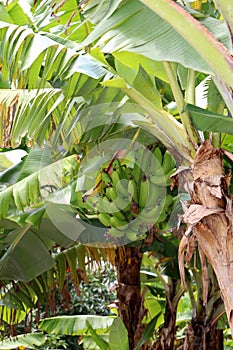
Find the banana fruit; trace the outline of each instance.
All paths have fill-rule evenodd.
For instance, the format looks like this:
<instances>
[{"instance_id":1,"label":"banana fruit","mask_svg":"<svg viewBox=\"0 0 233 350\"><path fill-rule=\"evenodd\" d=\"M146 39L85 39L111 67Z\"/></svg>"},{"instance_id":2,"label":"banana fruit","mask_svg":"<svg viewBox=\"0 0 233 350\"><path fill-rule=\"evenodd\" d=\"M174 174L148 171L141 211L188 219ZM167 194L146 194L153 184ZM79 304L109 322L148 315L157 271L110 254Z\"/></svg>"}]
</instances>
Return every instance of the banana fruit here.
<instances>
[{"instance_id":1,"label":"banana fruit","mask_svg":"<svg viewBox=\"0 0 233 350\"><path fill-rule=\"evenodd\" d=\"M154 225L162 226L166 220L173 203L173 198L170 193L169 186L172 181L170 177L175 171L176 162L170 153L162 147L157 146L155 147L146 147L137 150L133 156L133 160L120 160L117 158L113 159L99 170L95 182L96 185L92 193L89 193L84 196L81 192L75 192L72 195L72 205L82 208L88 215L92 215L98 218L102 225L108 228L107 235L112 241L125 239L130 241L135 240L142 239L150 227Z\"/></svg>"}]
</instances>

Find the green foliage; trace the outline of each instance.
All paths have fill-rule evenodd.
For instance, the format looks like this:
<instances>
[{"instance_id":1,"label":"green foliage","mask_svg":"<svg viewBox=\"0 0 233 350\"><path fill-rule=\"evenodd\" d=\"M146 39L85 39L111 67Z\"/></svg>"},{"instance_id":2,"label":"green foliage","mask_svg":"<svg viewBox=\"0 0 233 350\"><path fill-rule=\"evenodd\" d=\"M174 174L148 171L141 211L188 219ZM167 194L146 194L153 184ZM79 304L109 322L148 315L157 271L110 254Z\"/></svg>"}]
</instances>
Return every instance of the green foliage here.
<instances>
[{"instance_id":1,"label":"green foliage","mask_svg":"<svg viewBox=\"0 0 233 350\"><path fill-rule=\"evenodd\" d=\"M116 281L116 275L114 269L106 267L95 271L96 272L87 271L88 281L84 282L81 282L78 288L78 294L76 289L73 288L71 281L68 288L70 297L69 307L67 311L64 311L63 308L58 309L57 314L64 314L64 312L70 315L78 315L93 314L104 316L113 315L109 306L115 299L116 295L114 290Z\"/></svg>"},{"instance_id":2,"label":"green foliage","mask_svg":"<svg viewBox=\"0 0 233 350\"><path fill-rule=\"evenodd\" d=\"M148 313L144 320L147 324L138 347L154 336L154 329L163 326L162 312L166 311L166 302L171 302L168 291L175 279L179 288L178 251L179 239L173 236L177 222L177 215L182 213L180 202L184 194L177 194L177 182L170 179L175 167L180 165L190 167L198 145L213 132L213 144L232 150L232 89L232 58L230 52L230 36L226 24L220 17L221 9L229 27L233 27L227 11L229 2L218 0L219 10L212 1L198 1L198 8L193 9L195 4L189 1L175 2L164 0L157 2L149 0L111 1L88 1L77 4L76 0L42 1L29 2L27 9L18 0L0 4L0 89L0 145L6 149L26 146L28 155L14 167L5 159L1 165L0 220L0 274L5 292L1 296L1 310L2 320L12 325L25 317L38 300L47 303L55 289L55 297L66 288L68 271L81 295L71 292L72 307L69 315L43 320L39 327L49 333L45 335L28 335L29 343L50 348L78 347L77 342L70 346L64 335L85 334L83 344L86 348L94 349L93 340L104 348L128 350L128 342L126 330L120 319L109 316L108 304L112 297L104 280L100 283L96 276L92 276L88 285L79 282L86 279L85 264L112 254L108 251L85 246L76 242L94 244L100 237L96 233L99 228L108 227L105 231L116 244L119 236L125 236L125 226L116 224L116 220L132 227L138 214L132 208L132 204L145 209L151 191L155 199L160 187L166 188L165 205L160 216L152 212L153 202L143 223L150 226L156 222L156 232L149 236L146 230L130 229L127 239L141 245L142 251L153 255L153 259L145 258L141 276L142 284L146 286L145 301ZM158 156L166 177L152 174L148 166L149 160L143 159L145 171L138 174L131 158L120 163L114 175L106 171L109 161L103 151L103 143L110 140L115 144L115 152L124 149L132 152L132 145L138 142L146 147L159 140L165 147ZM116 189L118 176L127 181L126 195L129 204L107 217L105 209L117 198L110 196L105 208L101 200L108 197L109 188ZM203 288L199 266L187 265L187 275L192 306L203 311L201 292ZM223 310L217 285L209 269L211 285L206 306L209 320L218 318ZM207 109L200 109L195 102L195 88L206 78L206 74L215 74L206 86ZM177 322L181 334L190 316L190 304L187 293L179 303ZM95 189L98 172L103 186L96 196L86 197L80 189L83 180L90 184L90 173L94 180L92 184ZM85 172L81 175L78 154L85 169L85 156L89 161ZM20 337L15 344L28 346L27 339ZM225 159L225 168L232 169L231 161ZM178 300L182 293L178 287L174 296ZM126 148L122 141L122 137L130 140ZM99 153L93 157L92 150L97 148ZM105 247L105 236L99 246ZM156 186L148 188L148 180ZM163 186L157 182L162 177ZM156 203L163 200L158 195ZM90 199L83 204L83 198ZM89 316L80 315L88 312Z\"/></svg>"},{"instance_id":3,"label":"green foliage","mask_svg":"<svg viewBox=\"0 0 233 350\"><path fill-rule=\"evenodd\" d=\"M119 317L115 319L111 327L109 337L109 346L110 350L129 350L128 335L127 331L122 321Z\"/></svg>"},{"instance_id":4,"label":"green foliage","mask_svg":"<svg viewBox=\"0 0 233 350\"><path fill-rule=\"evenodd\" d=\"M0 348L1 350L12 349L16 349L20 347L21 346L27 348L33 348L35 349L36 347L40 348L40 346L45 344L46 340L46 336L41 332L30 334L25 335L23 334L16 337L11 338L7 339L0 343Z\"/></svg>"},{"instance_id":5,"label":"green foliage","mask_svg":"<svg viewBox=\"0 0 233 350\"><path fill-rule=\"evenodd\" d=\"M108 329L111 325L113 323L114 317L109 316L87 315L75 315L77 316L71 315L73 316L58 316L50 318L44 319L39 323L39 329L44 331L50 334L64 335L79 335L84 334L88 331L87 320L95 330L97 330L98 334L104 334Z\"/></svg>"},{"instance_id":6,"label":"green foliage","mask_svg":"<svg viewBox=\"0 0 233 350\"><path fill-rule=\"evenodd\" d=\"M158 15L154 13L138 0L131 0L121 4L110 16L106 13L100 22L83 43L87 45L92 43L97 39L105 37L105 44L102 50L107 53L120 51L131 52L145 56L156 61L163 61L165 60L178 62L187 67L207 73L211 72L199 55L187 41L181 36L167 23ZM229 37L225 26L222 22L210 17L197 19L211 32L218 33L218 37L224 44L229 45ZM147 21L147 27L144 31L144 21L145 17ZM112 12L110 8L107 11ZM134 23L138 23L137 27Z\"/></svg>"},{"instance_id":7,"label":"green foliage","mask_svg":"<svg viewBox=\"0 0 233 350\"><path fill-rule=\"evenodd\" d=\"M153 335L155 328L157 322L159 317L160 317L161 313L159 313L147 324L141 339L140 340L135 350L141 349L139 348L151 338L153 337Z\"/></svg>"},{"instance_id":8,"label":"green foliage","mask_svg":"<svg viewBox=\"0 0 233 350\"><path fill-rule=\"evenodd\" d=\"M233 125L232 118L229 116L221 115L189 104L185 106L185 110L190 112L191 117L194 124L197 129L203 131L217 132L224 133L233 134ZM203 116L205 117L203 121Z\"/></svg>"}]
</instances>

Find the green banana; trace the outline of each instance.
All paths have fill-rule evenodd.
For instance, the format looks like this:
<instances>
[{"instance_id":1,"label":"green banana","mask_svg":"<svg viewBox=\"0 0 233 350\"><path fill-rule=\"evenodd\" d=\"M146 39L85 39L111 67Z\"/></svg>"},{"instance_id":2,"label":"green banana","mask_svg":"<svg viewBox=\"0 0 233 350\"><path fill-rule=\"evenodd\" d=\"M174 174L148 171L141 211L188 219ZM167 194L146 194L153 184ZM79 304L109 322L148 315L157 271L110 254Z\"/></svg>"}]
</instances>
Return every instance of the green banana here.
<instances>
[{"instance_id":1,"label":"green banana","mask_svg":"<svg viewBox=\"0 0 233 350\"><path fill-rule=\"evenodd\" d=\"M163 186L169 186L171 184L172 180L170 176L175 172L175 170L173 167L168 173L161 175L160 176L155 174L155 175L150 176L149 179L153 184Z\"/></svg>"},{"instance_id":2,"label":"green banana","mask_svg":"<svg viewBox=\"0 0 233 350\"><path fill-rule=\"evenodd\" d=\"M128 224L125 218L123 219L125 220L120 220L114 215L110 217L111 227L114 227L120 229L122 228L124 231L128 226Z\"/></svg>"},{"instance_id":3,"label":"green banana","mask_svg":"<svg viewBox=\"0 0 233 350\"><path fill-rule=\"evenodd\" d=\"M116 189L117 188L111 187L107 187L105 191L107 198L108 196L109 201L114 201L118 196Z\"/></svg>"},{"instance_id":4,"label":"green banana","mask_svg":"<svg viewBox=\"0 0 233 350\"><path fill-rule=\"evenodd\" d=\"M142 172L138 164L134 164L134 166L132 170L132 177L137 183L138 181L141 177Z\"/></svg>"},{"instance_id":5,"label":"green banana","mask_svg":"<svg viewBox=\"0 0 233 350\"><path fill-rule=\"evenodd\" d=\"M173 204L173 199L172 195L168 194L166 197L164 207L167 208Z\"/></svg>"},{"instance_id":6,"label":"green banana","mask_svg":"<svg viewBox=\"0 0 233 350\"><path fill-rule=\"evenodd\" d=\"M144 148L140 148L135 151L136 152L135 159L136 164L138 165L141 170L141 165L143 160L144 154Z\"/></svg>"},{"instance_id":7,"label":"green banana","mask_svg":"<svg viewBox=\"0 0 233 350\"><path fill-rule=\"evenodd\" d=\"M144 208L146 205L149 195L149 181L146 179L142 179L142 180L139 185L139 192L138 199L138 203L140 207L140 208Z\"/></svg>"},{"instance_id":8,"label":"green banana","mask_svg":"<svg viewBox=\"0 0 233 350\"><path fill-rule=\"evenodd\" d=\"M164 222L167 218L167 214L165 210L163 210L156 222L158 224Z\"/></svg>"},{"instance_id":9,"label":"green banana","mask_svg":"<svg viewBox=\"0 0 233 350\"><path fill-rule=\"evenodd\" d=\"M112 171L117 171L119 175L120 178L124 178L124 170L120 161L118 158L115 158L112 163Z\"/></svg>"},{"instance_id":10,"label":"green banana","mask_svg":"<svg viewBox=\"0 0 233 350\"><path fill-rule=\"evenodd\" d=\"M132 220L129 224L129 230L136 233L137 234L139 232L141 224L141 221L137 219Z\"/></svg>"},{"instance_id":11,"label":"green banana","mask_svg":"<svg viewBox=\"0 0 233 350\"><path fill-rule=\"evenodd\" d=\"M118 183L117 183L115 187L117 192L119 196L123 197L127 197L128 185L128 181L125 179L120 180Z\"/></svg>"},{"instance_id":12,"label":"green banana","mask_svg":"<svg viewBox=\"0 0 233 350\"><path fill-rule=\"evenodd\" d=\"M155 206L155 207L149 210L143 209L145 210L142 210L139 217L142 222L146 224L155 224L159 217L161 213L161 206Z\"/></svg>"},{"instance_id":13,"label":"green banana","mask_svg":"<svg viewBox=\"0 0 233 350\"><path fill-rule=\"evenodd\" d=\"M164 173L165 174L166 174L171 171L171 170L175 168L176 164L175 160L171 154L167 149L166 152L164 154L163 159L162 166Z\"/></svg>"},{"instance_id":14,"label":"green banana","mask_svg":"<svg viewBox=\"0 0 233 350\"><path fill-rule=\"evenodd\" d=\"M118 211L122 210L124 213L128 214L127 213L130 209L131 205L129 200L128 197L124 197L119 195L114 201L114 203L117 207L120 210Z\"/></svg>"},{"instance_id":15,"label":"green banana","mask_svg":"<svg viewBox=\"0 0 233 350\"><path fill-rule=\"evenodd\" d=\"M133 179L128 181L128 187L127 191L128 197L130 201L134 200L137 204L138 200L138 197L137 184Z\"/></svg>"},{"instance_id":16,"label":"green banana","mask_svg":"<svg viewBox=\"0 0 233 350\"><path fill-rule=\"evenodd\" d=\"M134 222L132 222L129 226L129 227L126 232L126 237L131 241L133 241L147 237L146 236L146 232L141 225L138 220Z\"/></svg>"},{"instance_id":17,"label":"green banana","mask_svg":"<svg viewBox=\"0 0 233 350\"><path fill-rule=\"evenodd\" d=\"M112 179L108 173L104 168L103 171L101 173L101 177L102 181L106 184L110 184L112 183Z\"/></svg>"},{"instance_id":18,"label":"green banana","mask_svg":"<svg viewBox=\"0 0 233 350\"><path fill-rule=\"evenodd\" d=\"M145 148L144 151L144 155L142 159L141 166L140 166L142 170L143 174L147 174L150 173L151 169L151 165L153 161L153 153L147 148Z\"/></svg>"},{"instance_id":19,"label":"green banana","mask_svg":"<svg viewBox=\"0 0 233 350\"><path fill-rule=\"evenodd\" d=\"M117 169L113 169L112 173L111 174L112 183L113 187L116 187L119 181L120 183L121 179L121 178L119 173Z\"/></svg>"},{"instance_id":20,"label":"green banana","mask_svg":"<svg viewBox=\"0 0 233 350\"><path fill-rule=\"evenodd\" d=\"M147 202L145 208L148 210L157 205L161 205L161 202L163 202L166 196L167 192L167 190L165 186L158 186L150 182L148 183L149 187L149 194Z\"/></svg>"},{"instance_id":21,"label":"green banana","mask_svg":"<svg viewBox=\"0 0 233 350\"><path fill-rule=\"evenodd\" d=\"M156 147L154 151L153 150L153 154L156 158L160 165L161 163L162 165L163 158L162 153L159 147Z\"/></svg>"},{"instance_id":22,"label":"green banana","mask_svg":"<svg viewBox=\"0 0 233 350\"><path fill-rule=\"evenodd\" d=\"M165 186L166 188L167 184L167 180L165 176L164 175L160 176L156 175L151 175L149 178L150 182L155 185Z\"/></svg>"},{"instance_id":23,"label":"green banana","mask_svg":"<svg viewBox=\"0 0 233 350\"><path fill-rule=\"evenodd\" d=\"M111 236L116 238L118 237L122 237L124 234L124 230L120 230L114 227L111 227L108 231L108 232Z\"/></svg>"},{"instance_id":24,"label":"green banana","mask_svg":"<svg viewBox=\"0 0 233 350\"><path fill-rule=\"evenodd\" d=\"M127 219L125 215L122 211L113 211L112 213L114 217L115 217L119 220L123 221L127 221Z\"/></svg>"},{"instance_id":25,"label":"green banana","mask_svg":"<svg viewBox=\"0 0 233 350\"><path fill-rule=\"evenodd\" d=\"M107 188L106 189L106 195L111 203L110 202L110 207L114 208L115 209L111 211L112 213L120 211L122 211L126 212L130 210L130 202L127 196L127 190L125 190L123 194L121 193L118 194L117 189L113 187L109 187Z\"/></svg>"},{"instance_id":26,"label":"green banana","mask_svg":"<svg viewBox=\"0 0 233 350\"><path fill-rule=\"evenodd\" d=\"M98 215L98 218L101 223L105 226L107 227L111 227L111 219L110 215L104 212L100 212Z\"/></svg>"},{"instance_id":27,"label":"green banana","mask_svg":"<svg viewBox=\"0 0 233 350\"><path fill-rule=\"evenodd\" d=\"M151 151L151 156L149 160L151 162L148 165L148 169L146 173L147 177L148 176L154 172L161 168L161 164L158 160L156 156Z\"/></svg>"},{"instance_id":28,"label":"green banana","mask_svg":"<svg viewBox=\"0 0 233 350\"><path fill-rule=\"evenodd\" d=\"M99 197L97 201L96 200L95 208L100 212L106 212L108 213L112 212L110 210L110 204L112 204L106 196L102 197Z\"/></svg>"}]
</instances>

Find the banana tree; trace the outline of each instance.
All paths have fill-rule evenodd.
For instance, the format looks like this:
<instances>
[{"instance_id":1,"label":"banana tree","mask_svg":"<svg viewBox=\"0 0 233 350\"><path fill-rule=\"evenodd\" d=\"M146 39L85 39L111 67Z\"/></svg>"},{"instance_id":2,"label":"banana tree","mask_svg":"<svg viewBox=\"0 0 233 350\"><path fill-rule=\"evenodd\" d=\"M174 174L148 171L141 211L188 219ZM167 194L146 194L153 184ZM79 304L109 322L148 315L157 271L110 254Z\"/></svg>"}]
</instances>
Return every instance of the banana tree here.
<instances>
[{"instance_id":1,"label":"banana tree","mask_svg":"<svg viewBox=\"0 0 233 350\"><path fill-rule=\"evenodd\" d=\"M76 2L70 2L69 12L60 13L59 3L51 9L39 2L33 12L33 27L30 17L21 15L20 20L13 17L14 11L6 7L8 22L1 22L1 53L2 76L13 89L2 91L2 113L1 120L3 132L0 139L3 147L16 147L23 142L29 146L32 141L42 146L44 142L52 144L56 157L60 149L66 154L72 150L79 153L86 152L90 144L112 136L111 133L121 132L130 125L134 131L137 125L149 134L159 139L174 156L181 168L179 174L180 184L192 182L192 166L194 166L195 191L191 191L192 203L184 218L198 241L200 247L204 252L215 270L223 295L229 322L232 328L231 312L232 308L231 288L227 278L232 275L230 260L230 244L219 247L217 238L220 231L227 236L221 242L230 241L228 213L231 201L224 189L224 198L220 201L222 181L228 186L225 178L221 161L222 153L213 150L208 142L203 143L204 137L198 130L214 132L222 131L231 132L232 124L230 118L223 115L223 109L213 110L213 114L191 108L185 104L195 105L195 82L200 72L212 76L230 112L232 112L231 92L232 86L232 58L229 51L231 39L225 22L192 11L188 5L182 7L173 1L163 0L159 5L151 1L131 1L126 2L116 1L109 8L104 0L101 7L92 2L86 4L80 3L82 14L77 10ZM216 184L205 187L208 176L195 170L198 163L206 168L206 163L198 158L202 154L209 159L219 159L219 171L214 164L211 180L218 179L217 201L212 196L207 204L201 195L204 189L208 194ZM126 95L130 100L141 107L139 115L128 115L121 124L123 128L105 129L110 117L125 100ZM87 107L95 107L104 102L117 104L109 111L98 109L107 118L101 122L102 128L98 128L100 123L95 124L98 135L92 138L93 128L89 126L94 119ZM20 191L7 190L2 192L2 197L13 200L13 207L22 210L23 206L32 204L32 198L26 201L17 200ZM169 110L161 81L170 84L178 112L175 116ZM189 238L188 233L182 241L180 252L181 257ZM214 134L213 141L221 145L221 139ZM4 204L4 216L8 216L8 204ZM214 227L221 222L223 226L216 233ZM145 17L147 21L147 30L143 30ZM204 238L206 234L211 238L211 244ZM50 214L59 212L51 209ZM222 3L218 1L220 11ZM61 25L57 26L58 17ZM200 112L205 118L200 119ZM228 27L231 21L227 18ZM34 28L23 27L22 24ZM208 150L207 154L201 152Z\"/></svg>"},{"instance_id":2,"label":"banana tree","mask_svg":"<svg viewBox=\"0 0 233 350\"><path fill-rule=\"evenodd\" d=\"M143 55L149 58L161 59L160 55L162 44L159 45L160 36L163 34L164 45L169 52L163 60L178 62L195 70L206 72L211 74L221 94L230 113L232 113L232 57L229 49L231 45L231 37L224 22L211 18L206 19L194 12L188 6L181 6L173 1L167 0L158 3L145 0L141 1L154 12L151 12L139 2L133 1L121 6L111 16L105 15L104 20L98 23L96 27L83 43L88 44L99 38L95 46L101 45L102 52L111 53L118 59L127 51ZM232 321L231 317L232 309L232 290L229 282L232 278L231 263L231 225L229 221L228 207L231 203L231 199L227 191L222 188L228 187L227 178L224 171L221 151L214 149L210 141L201 142L201 137L193 127L192 116L184 107L185 103L194 103L193 84L195 72L190 70L188 90L184 100L171 64L165 62L164 66L173 91L182 124L178 124L185 136L180 144L181 135L176 135L174 140L167 130L163 132L170 136L170 143L177 146L175 152L170 144L171 151L181 165L185 164L186 155L189 151L194 187L190 192L192 200L185 216L185 220L198 241L199 247L205 254L211 263L216 273L223 296L230 325L232 330ZM135 91L136 79L130 82L130 77L121 75L119 68L119 74L125 80L121 81L112 79L104 84L110 85L121 84L121 89L144 109L152 119L153 123L146 121L143 126L157 131L156 126L159 130L157 134L160 139L160 132L163 127L161 123L166 120L166 124L175 134L179 128L159 113L157 104L139 91ZM186 57L183 43L190 45L188 52L191 57L195 49L195 63L184 61ZM135 28L134 23L144 23L138 18L146 18L148 30L142 31L139 25ZM182 254L189 237L187 232L182 241L180 250ZM169 36L172 31L171 37L177 50L171 51ZM211 193L211 185L219 189L219 195ZM219 27L216 32L212 26L215 21L215 30L218 25L225 26L225 30L221 31ZM199 119L199 125L203 124L200 129L205 130L205 120L202 124ZM223 17L226 12L227 5L223 5ZM227 17L227 25L231 28L230 19ZM205 63L201 66L198 54ZM225 184L221 188L221 181L216 178L222 179ZM218 1L219 11L223 2ZM208 179L212 179L212 184L207 185ZM127 10L128 5L131 9L130 15ZM191 142L193 146L187 145L187 141ZM222 116L223 120L228 121L229 119ZM210 127L208 131L217 131ZM197 215L194 222L191 217ZM194 150L196 146L196 157ZM224 46L219 40L225 43ZM122 39L127 36L127 40Z\"/></svg>"}]
</instances>

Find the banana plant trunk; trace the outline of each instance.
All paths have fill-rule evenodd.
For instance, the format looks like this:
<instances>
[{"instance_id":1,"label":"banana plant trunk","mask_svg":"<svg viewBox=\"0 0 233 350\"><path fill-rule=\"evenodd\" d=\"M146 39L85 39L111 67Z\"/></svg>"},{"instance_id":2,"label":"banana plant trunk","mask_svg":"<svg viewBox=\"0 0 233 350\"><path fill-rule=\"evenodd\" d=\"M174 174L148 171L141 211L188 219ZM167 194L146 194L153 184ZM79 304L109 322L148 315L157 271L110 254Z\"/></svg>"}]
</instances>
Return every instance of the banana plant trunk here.
<instances>
[{"instance_id":1,"label":"banana plant trunk","mask_svg":"<svg viewBox=\"0 0 233 350\"><path fill-rule=\"evenodd\" d=\"M192 300L192 318L186 329L184 345L183 350L187 349L192 350L224 350L224 344L223 329L217 329L218 324L218 320L224 312L224 307L215 273L214 272L212 267L204 261L204 269L197 268L195 260L193 267L191 268L192 274L194 279L189 281L189 293ZM196 296L193 295L192 285L195 280L196 287ZM206 294L205 301L202 299ZM204 294L203 292L206 287L206 291Z\"/></svg>"},{"instance_id":2,"label":"banana plant trunk","mask_svg":"<svg viewBox=\"0 0 233 350\"><path fill-rule=\"evenodd\" d=\"M163 326L160 330L159 337L157 341L155 341L153 349L158 350L175 350L175 340L177 327L176 326L176 320L178 303L183 293L181 289L181 284L179 279L170 279L167 286L166 301L166 305L164 317L164 322Z\"/></svg>"},{"instance_id":3,"label":"banana plant trunk","mask_svg":"<svg viewBox=\"0 0 233 350\"><path fill-rule=\"evenodd\" d=\"M187 327L186 334L184 344L182 350L224 350L224 345L223 330L219 329L216 329L216 325L208 327L198 319L196 320L192 320L191 324Z\"/></svg>"},{"instance_id":4,"label":"banana plant trunk","mask_svg":"<svg viewBox=\"0 0 233 350\"><path fill-rule=\"evenodd\" d=\"M142 322L142 320L145 314L143 296L141 295L140 276L140 270L143 253L140 251L140 247L123 246L116 249L116 254L115 263L117 270L118 285L117 287L118 309L119 315L127 328L129 341L129 346L130 350L135 348L143 333L144 329ZM142 347L139 349L146 349L146 347Z\"/></svg>"},{"instance_id":5,"label":"banana plant trunk","mask_svg":"<svg viewBox=\"0 0 233 350\"><path fill-rule=\"evenodd\" d=\"M189 224L191 229L197 240L199 247L208 259L214 270L220 287L221 293L232 334L233 334L233 236L232 221L233 217L232 210L232 199L228 191L230 179L230 176L225 174L223 163L223 154L222 150L214 148L208 140L201 145L196 154L193 165L193 189L191 193L191 200L190 205L184 216L184 221Z\"/></svg>"}]
</instances>

